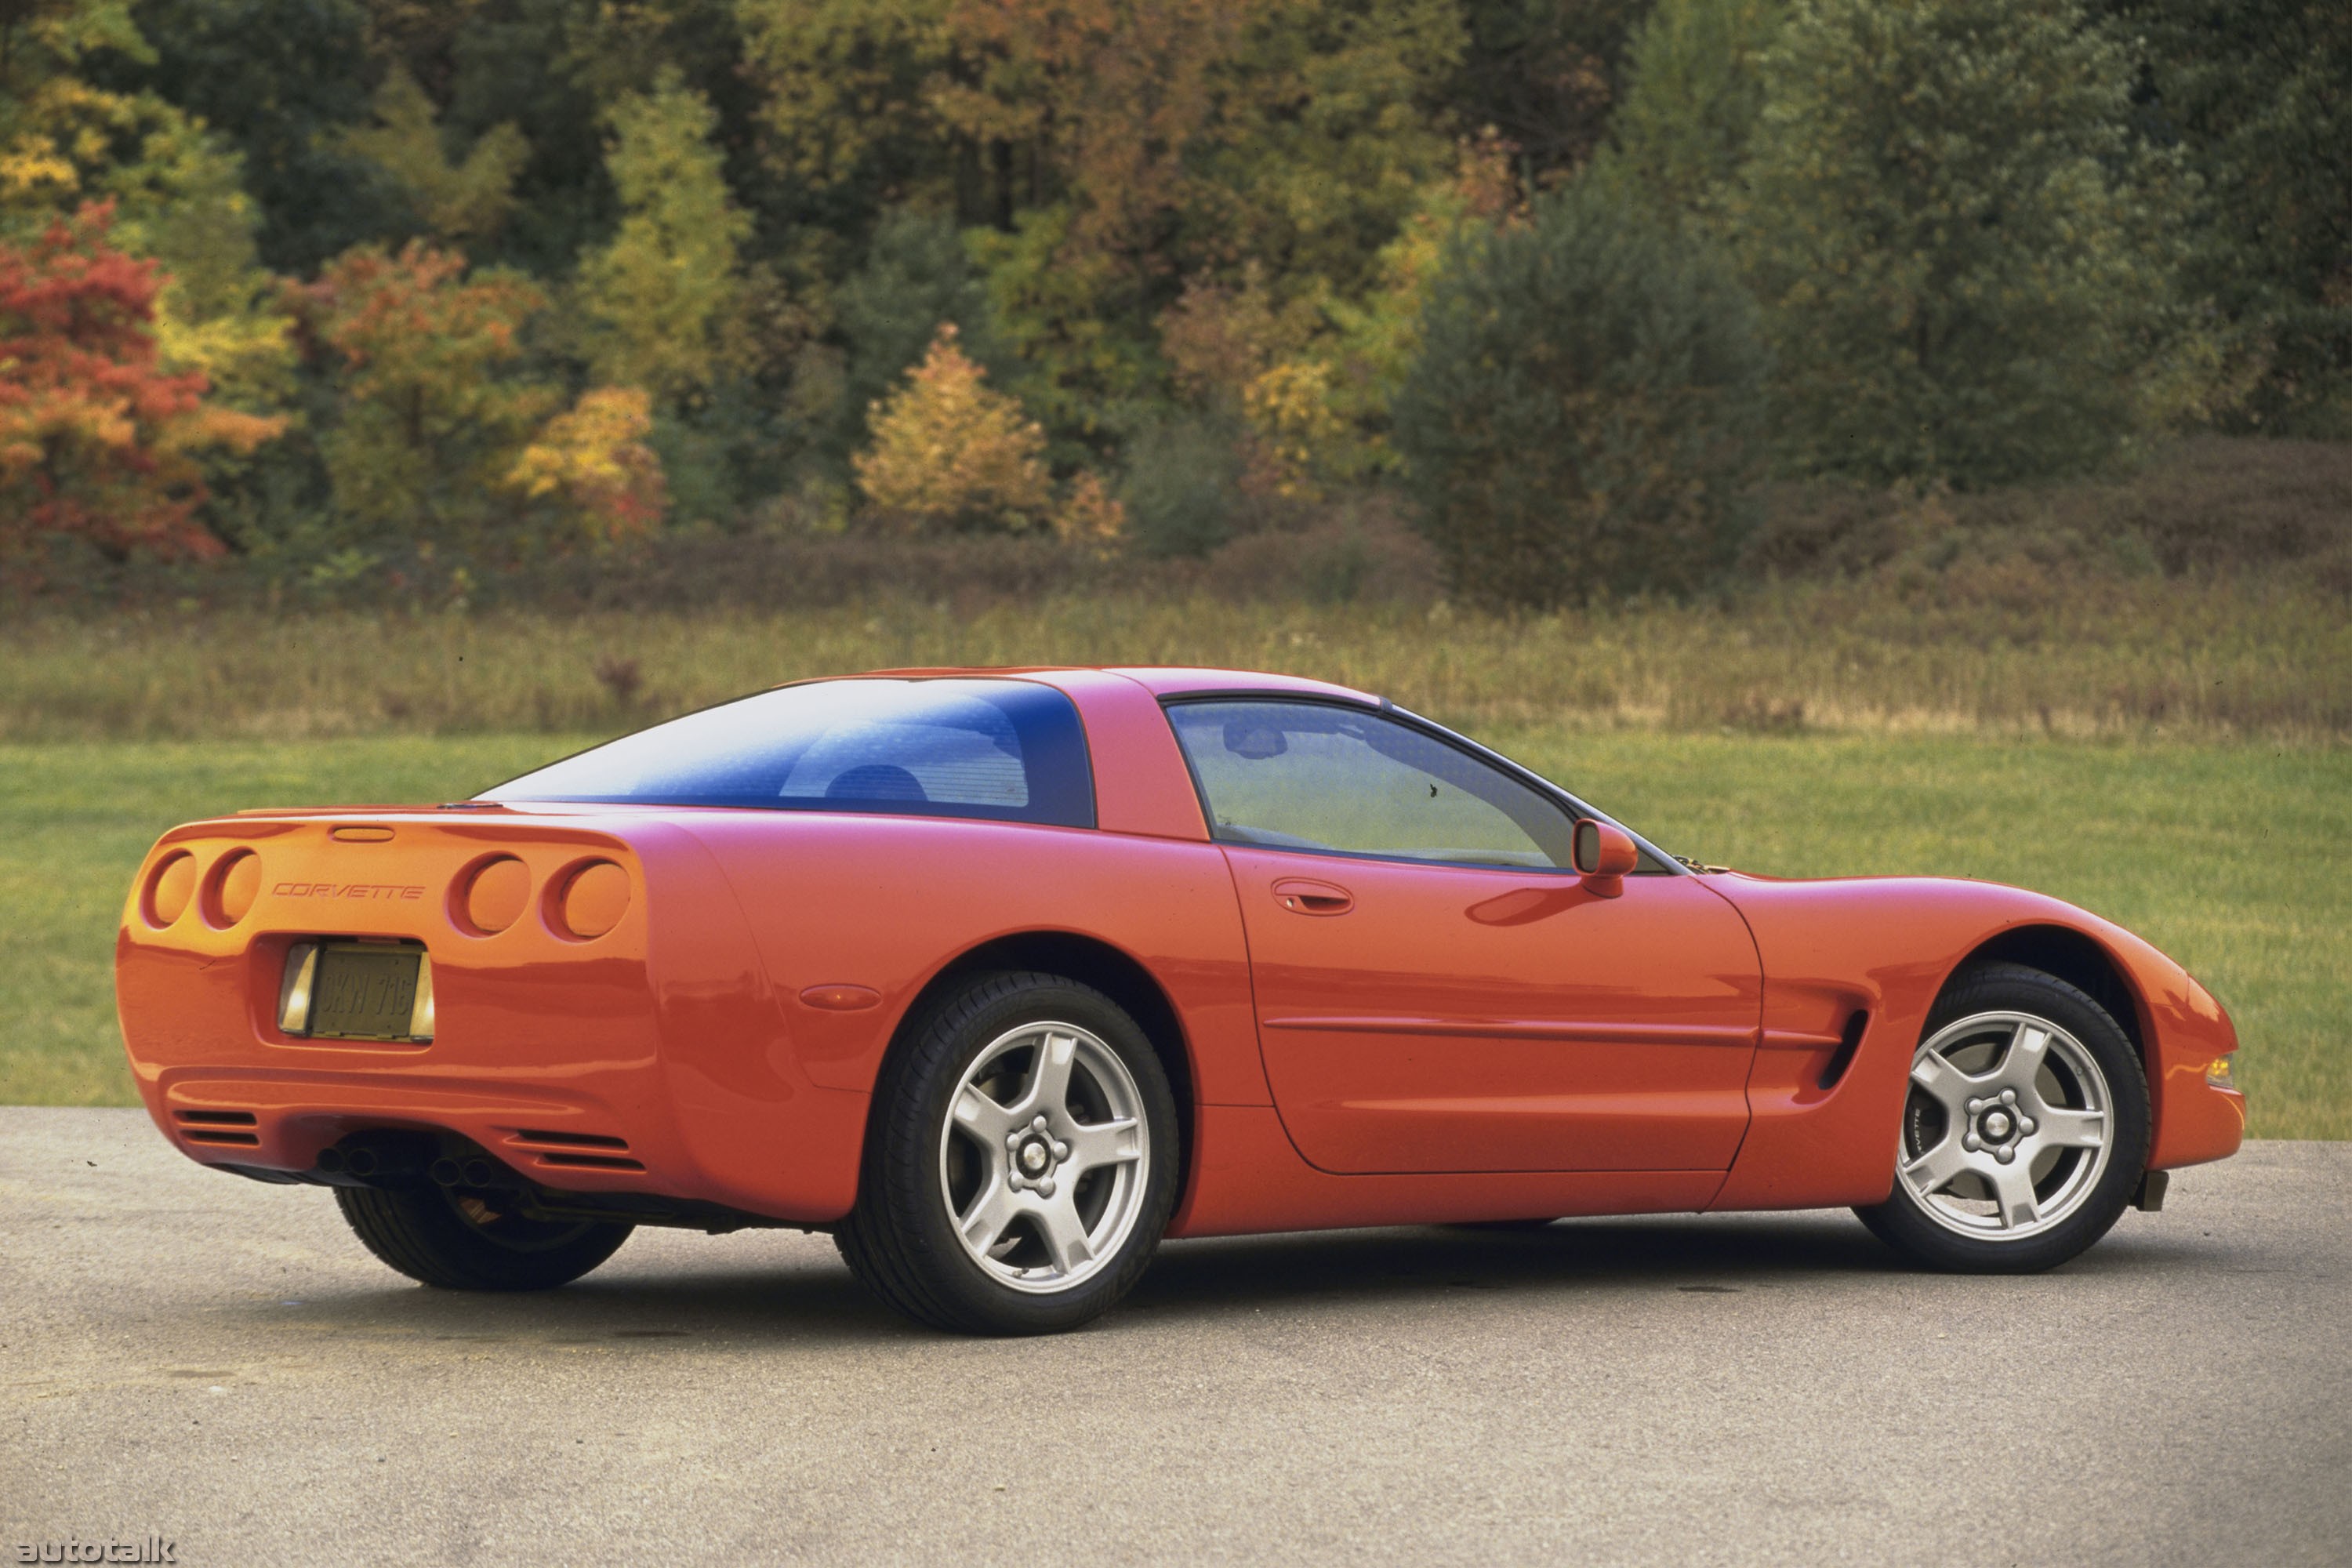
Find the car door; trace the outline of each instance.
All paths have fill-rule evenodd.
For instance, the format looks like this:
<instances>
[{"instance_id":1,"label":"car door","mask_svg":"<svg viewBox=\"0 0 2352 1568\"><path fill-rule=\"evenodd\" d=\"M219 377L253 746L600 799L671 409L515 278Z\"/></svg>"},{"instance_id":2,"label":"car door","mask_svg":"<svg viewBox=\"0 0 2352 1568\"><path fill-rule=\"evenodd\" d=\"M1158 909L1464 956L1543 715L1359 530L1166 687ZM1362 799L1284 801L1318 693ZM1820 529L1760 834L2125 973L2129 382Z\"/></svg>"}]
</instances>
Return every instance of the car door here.
<instances>
[{"instance_id":1,"label":"car door","mask_svg":"<svg viewBox=\"0 0 2352 1568\"><path fill-rule=\"evenodd\" d=\"M1181 701L1168 710L1234 879L1249 946L1261 1047L1279 1115L1304 1157L1333 1173L1727 1170L1748 1124L1745 1085L1759 1027L1760 977L1755 947L1738 914L1697 879L1659 867L1625 878L1614 897L1586 885L1570 867L1570 816L1553 798L1418 725L1349 704L1248 698Z\"/></svg>"}]
</instances>

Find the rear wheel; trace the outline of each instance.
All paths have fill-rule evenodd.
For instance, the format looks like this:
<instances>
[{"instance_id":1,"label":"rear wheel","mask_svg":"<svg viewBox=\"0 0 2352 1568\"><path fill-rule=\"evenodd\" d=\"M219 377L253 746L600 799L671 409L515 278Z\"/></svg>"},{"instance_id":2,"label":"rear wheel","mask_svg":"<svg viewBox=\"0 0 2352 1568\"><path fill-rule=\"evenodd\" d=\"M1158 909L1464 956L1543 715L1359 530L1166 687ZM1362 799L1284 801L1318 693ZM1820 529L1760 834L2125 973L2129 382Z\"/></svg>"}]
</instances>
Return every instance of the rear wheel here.
<instances>
[{"instance_id":1,"label":"rear wheel","mask_svg":"<svg viewBox=\"0 0 2352 1568\"><path fill-rule=\"evenodd\" d=\"M454 1195L443 1188L421 1186L393 1188L336 1188L337 1200L346 1220L370 1251L387 1266L425 1285L444 1289L482 1291L545 1290L568 1283L598 1267L617 1250L634 1228L623 1223L539 1221L496 1207L497 1196Z\"/></svg>"},{"instance_id":2,"label":"rear wheel","mask_svg":"<svg viewBox=\"0 0 2352 1568\"><path fill-rule=\"evenodd\" d=\"M929 1018L878 1083L858 1204L835 1232L841 1252L859 1279L896 1310L935 1327L970 1332L1019 1334L1073 1329L1099 1314L1128 1292L1148 1265L1172 1208L1179 1152L1175 1106L1163 1068L1140 1027L1104 994L1066 978L1029 973L980 975Z\"/></svg>"},{"instance_id":3,"label":"rear wheel","mask_svg":"<svg viewBox=\"0 0 2352 1568\"><path fill-rule=\"evenodd\" d=\"M1937 1005L1914 1058L1898 1145L1895 1182L1886 1202L1855 1211L1875 1235L1917 1262L1957 1272L2026 1272L2045 1269L2079 1255L2112 1228L2143 1173L2150 1135L2149 1098L2138 1055L2115 1019L2082 990L2041 971L1997 963L1965 973Z\"/></svg>"}]
</instances>

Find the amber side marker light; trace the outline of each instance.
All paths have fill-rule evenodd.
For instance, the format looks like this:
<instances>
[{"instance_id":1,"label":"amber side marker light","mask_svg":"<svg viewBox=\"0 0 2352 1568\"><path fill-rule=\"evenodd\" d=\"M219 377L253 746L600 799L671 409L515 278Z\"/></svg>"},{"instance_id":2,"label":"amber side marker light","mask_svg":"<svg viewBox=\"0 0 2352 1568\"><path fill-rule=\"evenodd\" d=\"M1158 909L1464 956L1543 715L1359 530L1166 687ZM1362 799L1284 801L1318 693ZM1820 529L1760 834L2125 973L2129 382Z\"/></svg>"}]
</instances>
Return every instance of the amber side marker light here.
<instances>
[{"instance_id":1,"label":"amber side marker light","mask_svg":"<svg viewBox=\"0 0 2352 1568\"><path fill-rule=\"evenodd\" d=\"M2238 1088L2234 1076L2234 1056L2225 1056L2210 1062L2205 1070L2205 1081L2211 1087L2235 1091Z\"/></svg>"},{"instance_id":2,"label":"amber side marker light","mask_svg":"<svg viewBox=\"0 0 2352 1568\"><path fill-rule=\"evenodd\" d=\"M482 862L462 877L455 903L461 923L478 935L494 935L512 926L529 906L531 885L530 872L522 861L513 857L497 857Z\"/></svg>"},{"instance_id":3,"label":"amber side marker light","mask_svg":"<svg viewBox=\"0 0 2352 1568\"><path fill-rule=\"evenodd\" d=\"M577 868L565 879L554 907L558 930L578 940L591 940L607 933L619 923L628 905L630 894L628 874L618 865L609 861L592 861Z\"/></svg>"},{"instance_id":4,"label":"amber side marker light","mask_svg":"<svg viewBox=\"0 0 2352 1568\"><path fill-rule=\"evenodd\" d=\"M149 925L159 930L173 925L185 910L191 901L196 883L196 868L193 855L180 850L165 858L151 874L142 899L142 914Z\"/></svg>"}]
</instances>

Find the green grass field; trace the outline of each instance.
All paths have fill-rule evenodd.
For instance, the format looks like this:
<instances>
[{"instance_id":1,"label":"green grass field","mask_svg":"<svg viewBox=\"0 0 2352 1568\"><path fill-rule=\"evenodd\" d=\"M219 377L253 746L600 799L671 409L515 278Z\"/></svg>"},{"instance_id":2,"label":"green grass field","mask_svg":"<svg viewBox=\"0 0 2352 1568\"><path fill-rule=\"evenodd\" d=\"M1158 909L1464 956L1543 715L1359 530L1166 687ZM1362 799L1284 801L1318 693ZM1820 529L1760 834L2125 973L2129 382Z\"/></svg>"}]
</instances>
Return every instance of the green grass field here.
<instances>
[{"instance_id":1,"label":"green grass field","mask_svg":"<svg viewBox=\"0 0 2352 1568\"><path fill-rule=\"evenodd\" d=\"M2352 832L2352 752L2338 747L2225 746L1911 735L1759 737L1483 725L1479 735L1602 804L1672 849L1760 871L1785 874L1933 872L2011 880L2065 897L2136 930L2184 963L2223 998L2238 1022L2256 1133L2271 1137L2352 1137L2352 1065L2338 1037L2352 987L2352 884L2341 868ZM577 746L577 736L508 734L436 739L372 736L288 742L76 742L0 746L0 1016L14 1026L0 1042L0 1103L130 1104L110 995L111 934L131 874L153 837L174 822L249 805L454 798Z\"/></svg>"}]
</instances>

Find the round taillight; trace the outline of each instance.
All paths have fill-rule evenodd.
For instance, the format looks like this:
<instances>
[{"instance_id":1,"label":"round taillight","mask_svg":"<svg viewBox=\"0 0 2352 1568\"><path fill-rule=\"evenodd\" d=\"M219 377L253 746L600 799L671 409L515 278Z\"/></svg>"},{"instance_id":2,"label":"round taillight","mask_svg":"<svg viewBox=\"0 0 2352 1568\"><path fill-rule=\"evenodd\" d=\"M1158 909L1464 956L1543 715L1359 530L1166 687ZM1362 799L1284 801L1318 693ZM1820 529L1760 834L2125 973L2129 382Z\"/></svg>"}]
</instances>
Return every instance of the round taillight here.
<instances>
[{"instance_id":1,"label":"round taillight","mask_svg":"<svg viewBox=\"0 0 2352 1568\"><path fill-rule=\"evenodd\" d=\"M205 879L202 905L205 921L217 929L226 929L238 923L250 910L259 889L261 871L258 857L249 849L236 849L217 861Z\"/></svg>"},{"instance_id":2,"label":"round taillight","mask_svg":"<svg viewBox=\"0 0 2352 1568\"><path fill-rule=\"evenodd\" d=\"M568 876L555 907L561 930L576 939L587 940L601 936L618 925L631 897L627 874L619 865L607 861L590 861Z\"/></svg>"},{"instance_id":3,"label":"round taillight","mask_svg":"<svg viewBox=\"0 0 2352 1568\"><path fill-rule=\"evenodd\" d=\"M164 858L150 876L142 900L142 912L147 922L157 929L168 927L178 920L191 901L196 880L196 868L193 855L180 850Z\"/></svg>"},{"instance_id":4,"label":"round taillight","mask_svg":"<svg viewBox=\"0 0 2352 1568\"><path fill-rule=\"evenodd\" d=\"M512 857L497 857L481 863L469 873L460 889L457 904L467 925L478 934L493 935L512 926L528 907L530 890L530 875L523 861Z\"/></svg>"}]
</instances>

